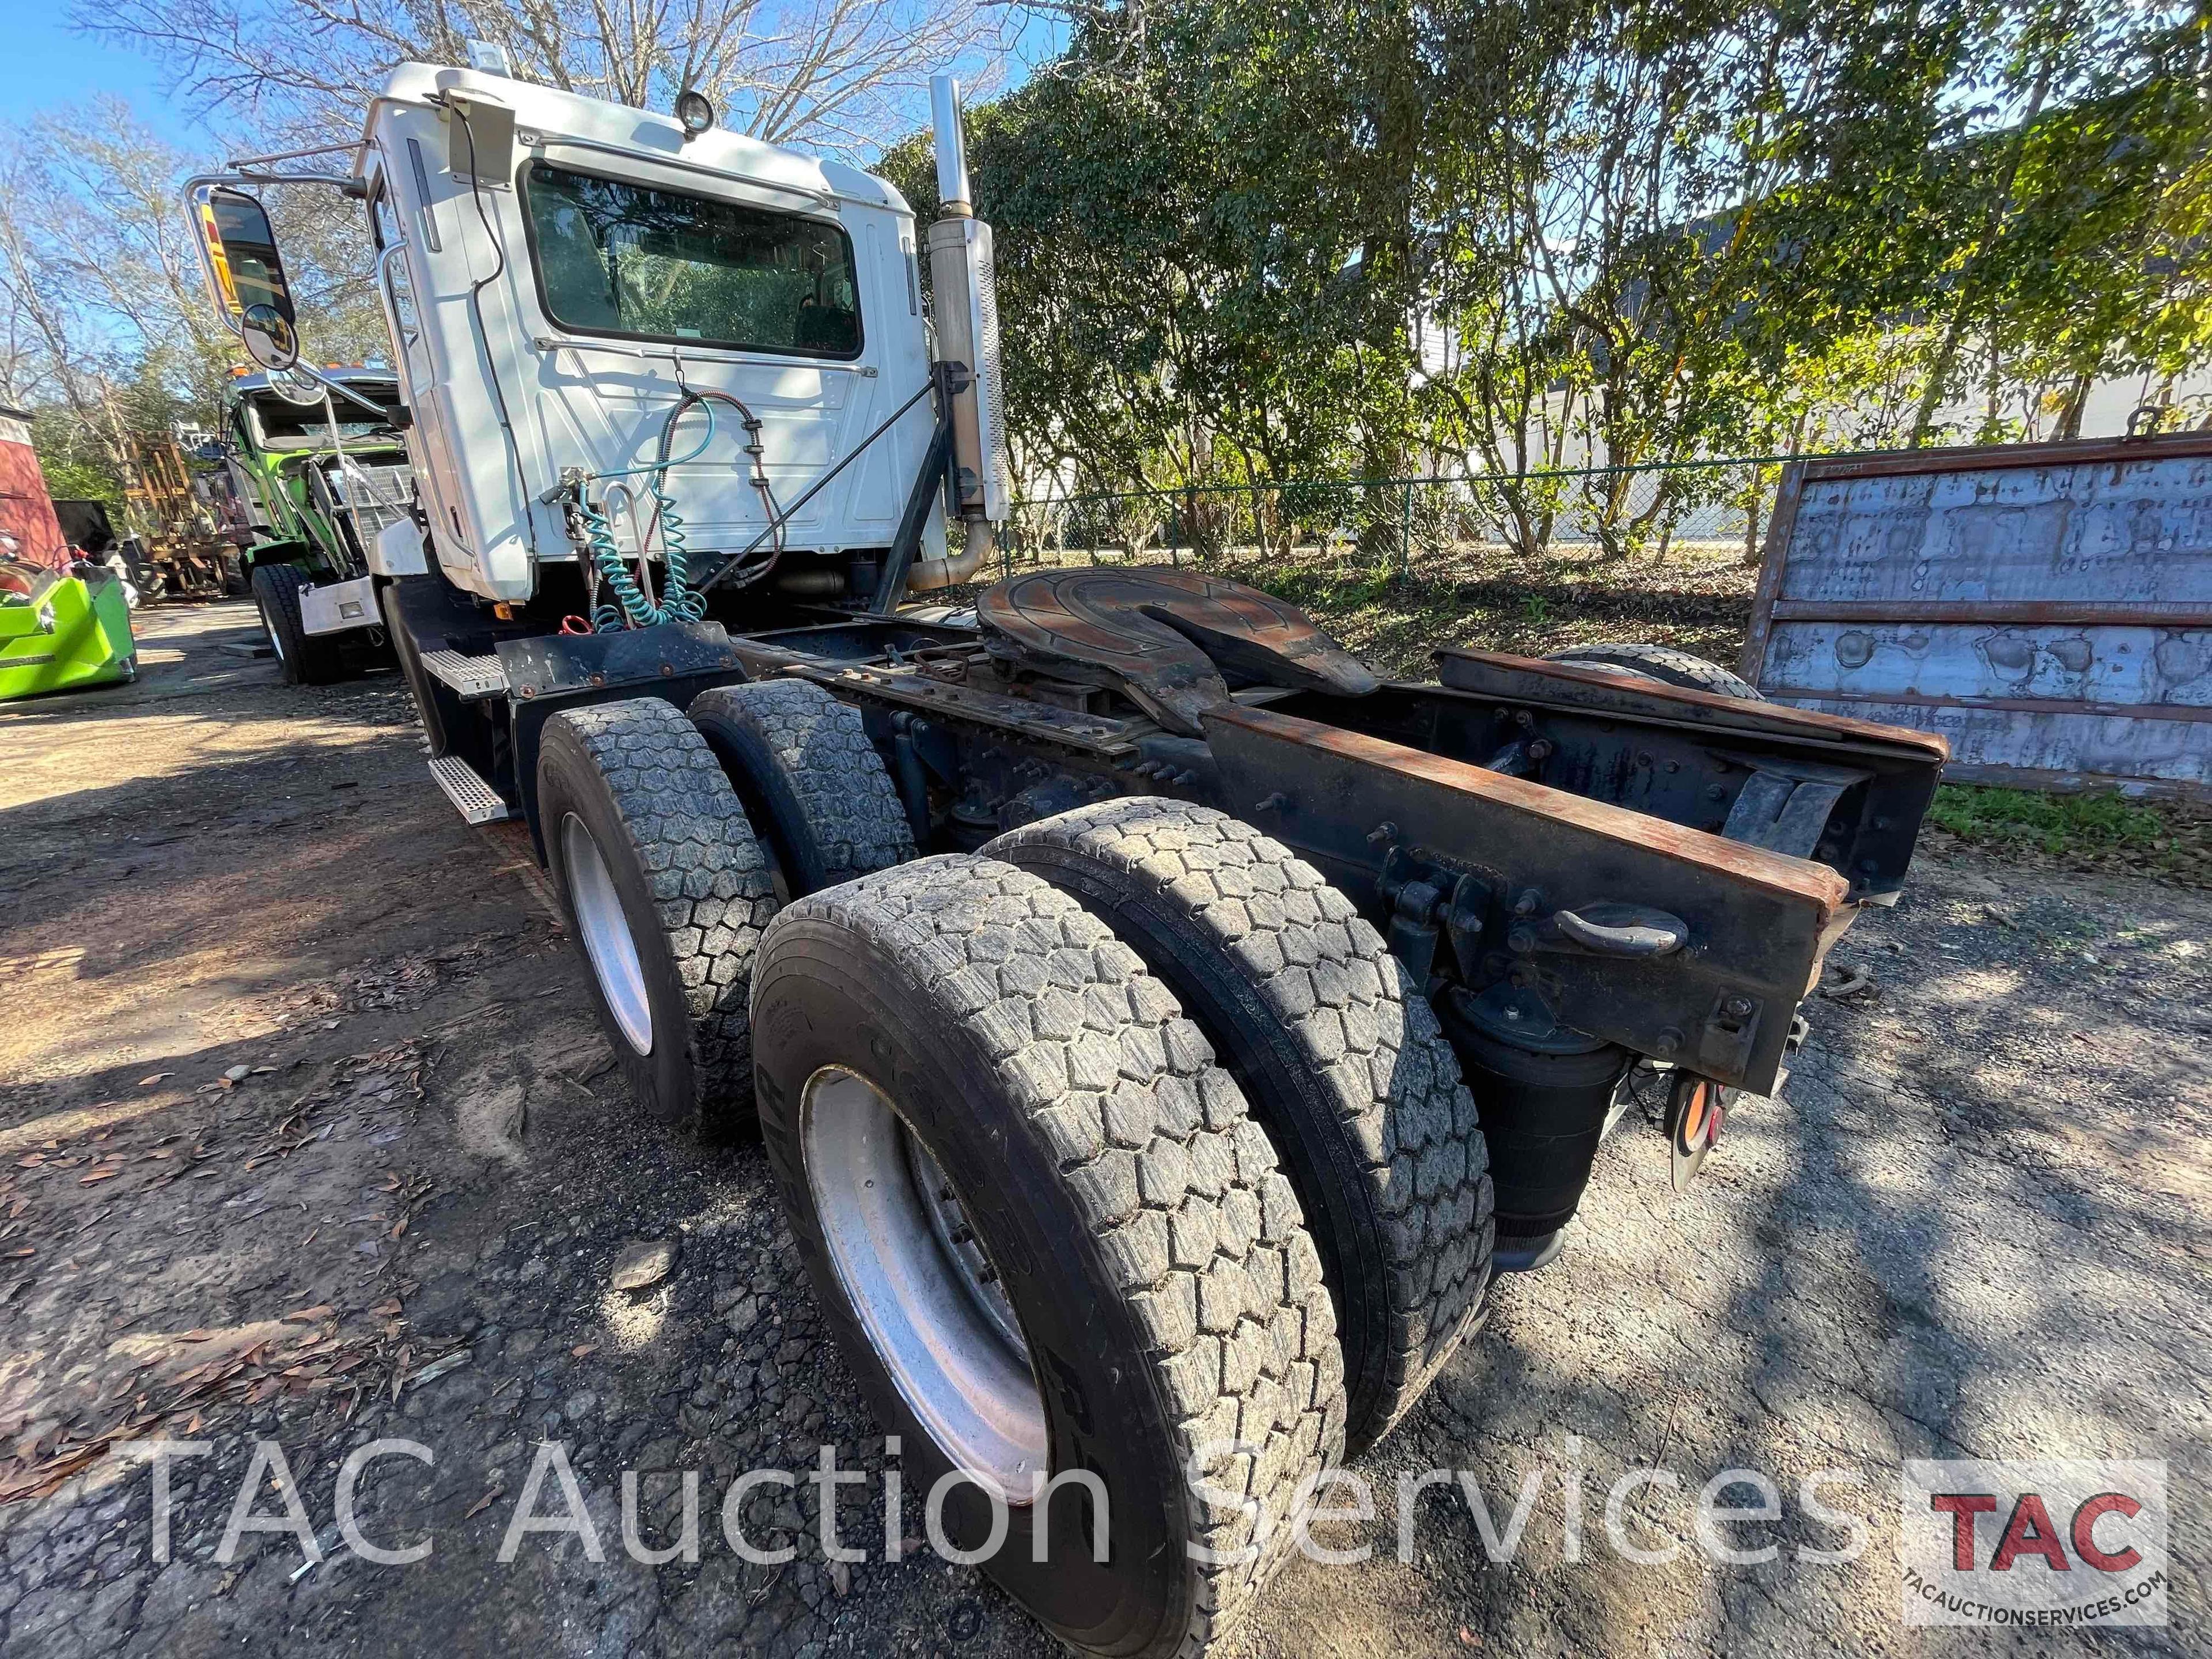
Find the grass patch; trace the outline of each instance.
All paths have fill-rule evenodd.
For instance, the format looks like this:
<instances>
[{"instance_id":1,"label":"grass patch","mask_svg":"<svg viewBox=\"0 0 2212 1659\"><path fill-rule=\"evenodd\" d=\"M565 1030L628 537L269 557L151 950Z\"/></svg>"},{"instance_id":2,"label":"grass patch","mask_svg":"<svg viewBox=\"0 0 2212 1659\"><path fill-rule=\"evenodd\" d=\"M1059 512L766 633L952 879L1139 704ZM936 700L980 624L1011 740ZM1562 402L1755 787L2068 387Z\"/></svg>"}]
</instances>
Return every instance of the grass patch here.
<instances>
[{"instance_id":1,"label":"grass patch","mask_svg":"<svg viewBox=\"0 0 2212 1659\"><path fill-rule=\"evenodd\" d=\"M1208 565L1206 568L1254 585L1303 608L1346 647L1389 674L1426 678L1433 648L1452 644L1538 656L1569 645L1626 640L1666 644L1730 665L1741 652L1755 574L1733 557L1678 557L1662 564L1651 560L1610 561L1575 554L1524 559L1495 545L1420 549L1407 572L1340 559L1264 565L1255 560Z\"/></svg>"},{"instance_id":2,"label":"grass patch","mask_svg":"<svg viewBox=\"0 0 2212 1659\"><path fill-rule=\"evenodd\" d=\"M1945 785L1938 788L1927 822L1969 844L2006 853L2037 854L2077 869L2133 869L2177 878L2193 886L2212 886L2212 813L2184 803L2127 799L2115 793L2048 793L1989 787Z\"/></svg>"}]
</instances>

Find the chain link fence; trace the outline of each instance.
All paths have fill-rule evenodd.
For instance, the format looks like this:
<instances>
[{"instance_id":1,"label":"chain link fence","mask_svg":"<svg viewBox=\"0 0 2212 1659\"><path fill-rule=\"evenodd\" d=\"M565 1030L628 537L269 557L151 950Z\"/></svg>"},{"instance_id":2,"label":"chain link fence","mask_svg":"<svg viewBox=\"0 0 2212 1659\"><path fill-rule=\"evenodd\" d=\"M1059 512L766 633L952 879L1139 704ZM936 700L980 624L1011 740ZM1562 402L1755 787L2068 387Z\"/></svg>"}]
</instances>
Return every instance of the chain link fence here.
<instances>
[{"instance_id":1,"label":"chain link fence","mask_svg":"<svg viewBox=\"0 0 2212 1659\"><path fill-rule=\"evenodd\" d=\"M1215 484L1022 498L999 538L1003 570L1115 563L1356 565L1406 573L1416 557L1480 548L1529 558L1559 555L1646 559L1736 557L1754 564L1785 457L1766 456L1634 467L1577 469L1516 475L1431 476L1259 484Z\"/></svg>"}]
</instances>

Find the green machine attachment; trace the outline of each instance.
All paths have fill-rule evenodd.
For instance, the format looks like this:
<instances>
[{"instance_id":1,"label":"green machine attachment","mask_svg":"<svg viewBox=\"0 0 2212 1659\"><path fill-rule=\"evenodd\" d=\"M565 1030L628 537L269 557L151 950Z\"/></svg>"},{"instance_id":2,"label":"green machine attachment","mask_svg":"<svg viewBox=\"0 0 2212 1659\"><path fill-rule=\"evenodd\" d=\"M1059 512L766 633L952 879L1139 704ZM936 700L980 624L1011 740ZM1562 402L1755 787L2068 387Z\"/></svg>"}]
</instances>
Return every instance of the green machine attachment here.
<instances>
[{"instance_id":1,"label":"green machine attachment","mask_svg":"<svg viewBox=\"0 0 2212 1659\"><path fill-rule=\"evenodd\" d=\"M115 580L88 580L25 562L0 562L0 701L70 688L131 680L136 675L135 644L123 586Z\"/></svg>"}]
</instances>

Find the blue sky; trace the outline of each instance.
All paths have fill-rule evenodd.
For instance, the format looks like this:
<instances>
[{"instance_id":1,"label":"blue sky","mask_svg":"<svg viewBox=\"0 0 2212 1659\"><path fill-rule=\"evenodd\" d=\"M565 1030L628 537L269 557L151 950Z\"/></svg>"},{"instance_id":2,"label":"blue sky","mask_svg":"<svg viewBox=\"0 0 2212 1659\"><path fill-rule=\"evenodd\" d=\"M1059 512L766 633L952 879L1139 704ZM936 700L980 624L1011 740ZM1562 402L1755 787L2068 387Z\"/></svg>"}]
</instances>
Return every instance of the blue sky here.
<instances>
[{"instance_id":1,"label":"blue sky","mask_svg":"<svg viewBox=\"0 0 2212 1659\"><path fill-rule=\"evenodd\" d=\"M188 120L167 91L150 61L128 48L81 33L69 27L64 0L0 0L0 39L6 42L9 73L0 79L0 122L16 123L48 110L110 92L125 100L140 119L165 138L181 143L191 143L204 125Z\"/></svg>"},{"instance_id":2,"label":"blue sky","mask_svg":"<svg viewBox=\"0 0 2212 1659\"><path fill-rule=\"evenodd\" d=\"M67 0L0 0L0 40L5 43L9 73L0 78L0 124L17 124L43 112L110 93L125 99L139 119L166 140L190 149L207 143L207 123L190 119L149 58L125 46L80 32L69 25ZM1009 67L1014 82L1024 79L1031 68L1059 50L1065 27L1046 19L1027 19Z\"/></svg>"}]
</instances>

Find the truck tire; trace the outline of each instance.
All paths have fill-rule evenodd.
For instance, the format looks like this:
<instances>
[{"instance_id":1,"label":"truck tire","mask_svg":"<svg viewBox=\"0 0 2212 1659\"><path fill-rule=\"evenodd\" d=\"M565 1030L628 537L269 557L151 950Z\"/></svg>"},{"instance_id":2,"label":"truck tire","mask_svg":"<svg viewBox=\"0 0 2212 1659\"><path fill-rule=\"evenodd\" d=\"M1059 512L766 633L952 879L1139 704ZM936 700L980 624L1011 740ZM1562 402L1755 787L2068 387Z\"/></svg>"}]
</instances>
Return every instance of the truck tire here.
<instances>
[{"instance_id":1,"label":"truck tire","mask_svg":"<svg viewBox=\"0 0 2212 1659\"><path fill-rule=\"evenodd\" d=\"M908 1492L924 1495L957 1467L981 1472L1018 1498L994 1544L982 1487L954 1484L944 1532L1062 1641L1085 1653L1195 1656L1238 1615L1291 1553L1292 1526L1342 1446L1341 1363L1318 1257L1267 1136L1164 984L1076 902L1023 871L971 854L909 862L795 902L778 916L762 947L754 991L761 1128L792 1228L829 1322L883 1427L900 1437ZM1103 1517L1081 1477L1104 1491Z\"/></svg>"},{"instance_id":2,"label":"truck tire","mask_svg":"<svg viewBox=\"0 0 2212 1659\"><path fill-rule=\"evenodd\" d=\"M696 1119L718 1134L743 1127L752 1118L748 998L754 952L775 907L766 858L737 799L700 734L671 702L648 696L562 711L545 723L538 768L539 816L555 884L592 967L598 1012L633 1094L653 1116L671 1124Z\"/></svg>"},{"instance_id":3,"label":"truck tire","mask_svg":"<svg viewBox=\"0 0 2212 1659\"><path fill-rule=\"evenodd\" d=\"M914 858L916 848L911 824L886 768L866 734L860 712L807 680L773 679L708 689L692 701L688 712L719 760L755 825L769 842L791 896L799 896Z\"/></svg>"},{"instance_id":4,"label":"truck tire","mask_svg":"<svg viewBox=\"0 0 2212 1659\"><path fill-rule=\"evenodd\" d=\"M304 572L293 564L255 564L250 583L264 631L276 653L284 680L295 684L326 684L341 678L343 662L337 644L330 637L309 636L304 630L298 589L307 581Z\"/></svg>"},{"instance_id":5,"label":"truck tire","mask_svg":"<svg viewBox=\"0 0 2212 1659\"><path fill-rule=\"evenodd\" d=\"M1475 1105L1430 1005L1378 935L1317 870L1249 825L1210 808L1139 797L1094 804L1013 830L983 848L1068 892L1138 953L1200 1025L1276 1144L1320 1249L1345 1354L1348 1455L1374 1444L1409 1411L1474 1323L1491 1273L1493 1196Z\"/></svg>"},{"instance_id":6,"label":"truck tire","mask_svg":"<svg viewBox=\"0 0 2212 1659\"><path fill-rule=\"evenodd\" d=\"M1546 659L1619 669L1629 674L1668 684L1745 700L1765 700L1755 686L1735 673L1705 659L1675 648L1649 642L1603 642L1567 647L1547 654Z\"/></svg>"}]
</instances>

